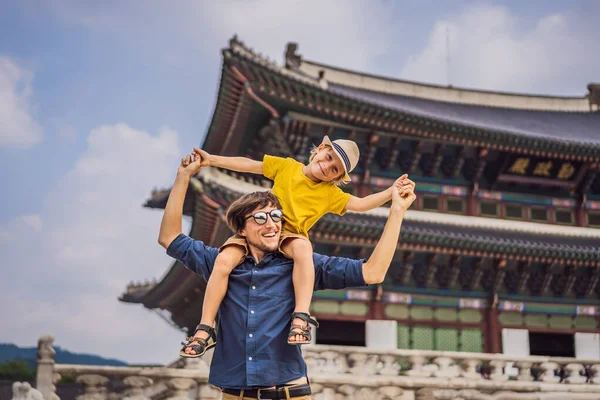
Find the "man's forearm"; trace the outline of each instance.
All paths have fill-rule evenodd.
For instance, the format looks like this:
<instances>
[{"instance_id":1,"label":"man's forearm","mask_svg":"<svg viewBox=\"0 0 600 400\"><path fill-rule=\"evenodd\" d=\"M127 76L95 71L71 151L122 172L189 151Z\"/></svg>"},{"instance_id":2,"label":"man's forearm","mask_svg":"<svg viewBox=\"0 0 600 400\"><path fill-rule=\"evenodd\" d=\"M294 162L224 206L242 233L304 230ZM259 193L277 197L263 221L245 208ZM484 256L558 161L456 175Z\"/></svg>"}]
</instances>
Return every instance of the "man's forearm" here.
<instances>
[{"instance_id":1,"label":"man's forearm","mask_svg":"<svg viewBox=\"0 0 600 400\"><path fill-rule=\"evenodd\" d=\"M392 204L388 218L381 237L371 256L363 266L363 276L367 284L381 283L384 279L392 260L398 243L400 230L406 210L396 204Z\"/></svg>"},{"instance_id":2,"label":"man's forearm","mask_svg":"<svg viewBox=\"0 0 600 400\"><path fill-rule=\"evenodd\" d=\"M158 241L160 245L166 249L171 243L182 231L182 227L183 205L191 177L184 172L178 172L176 179L169 196L162 219Z\"/></svg>"}]
</instances>

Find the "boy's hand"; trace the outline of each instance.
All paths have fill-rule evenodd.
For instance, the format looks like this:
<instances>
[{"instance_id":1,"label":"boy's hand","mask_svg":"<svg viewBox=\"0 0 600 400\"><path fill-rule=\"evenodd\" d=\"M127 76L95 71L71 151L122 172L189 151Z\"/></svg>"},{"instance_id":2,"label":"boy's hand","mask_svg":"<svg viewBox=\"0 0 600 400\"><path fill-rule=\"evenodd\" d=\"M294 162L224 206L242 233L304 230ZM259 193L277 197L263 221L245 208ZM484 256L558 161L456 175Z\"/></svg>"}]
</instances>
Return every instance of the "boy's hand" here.
<instances>
[{"instance_id":1,"label":"boy's hand","mask_svg":"<svg viewBox=\"0 0 600 400\"><path fill-rule=\"evenodd\" d=\"M416 196L414 193L415 183L411 180L407 178L409 177L405 174L396 181L394 185L395 190L392 191L392 205L397 204L404 210L406 210L409 208L416 198Z\"/></svg>"},{"instance_id":2,"label":"boy's hand","mask_svg":"<svg viewBox=\"0 0 600 400\"><path fill-rule=\"evenodd\" d=\"M207 152L203 150L198 148L194 148L192 154L196 157L200 159L200 165L203 167L207 166L211 166L211 155Z\"/></svg>"},{"instance_id":3,"label":"boy's hand","mask_svg":"<svg viewBox=\"0 0 600 400\"><path fill-rule=\"evenodd\" d=\"M406 181L408 177L408 174L403 174L401 177L397 178L397 180L392 184L391 189L398 188L400 187L398 185L402 186Z\"/></svg>"},{"instance_id":4,"label":"boy's hand","mask_svg":"<svg viewBox=\"0 0 600 400\"><path fill-rule=\"evenodd\" d=\"M195 154L191 155L188 154L181 159L181 163L178 169L178 174L184 173L190 177L195 175L199 172L201 168L200 157Z\"/></svg>"}]
</instances>

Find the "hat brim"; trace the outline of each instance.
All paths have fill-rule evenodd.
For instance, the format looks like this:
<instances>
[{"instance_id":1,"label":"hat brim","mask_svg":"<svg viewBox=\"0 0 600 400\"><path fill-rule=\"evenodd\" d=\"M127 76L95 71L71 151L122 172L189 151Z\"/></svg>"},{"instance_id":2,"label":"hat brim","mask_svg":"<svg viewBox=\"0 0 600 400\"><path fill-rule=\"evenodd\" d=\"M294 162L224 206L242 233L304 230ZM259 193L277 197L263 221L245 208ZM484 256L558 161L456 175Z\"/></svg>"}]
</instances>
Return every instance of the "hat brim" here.
<instances>
[{"instance_id":1,"label":"hat brim","mask_svg":"<svg viewBox=\"0 0 600 400\"><path fill-rule=\"evenodd\" d=\"M332 144L332 142L326 134L323 139L322 144L329 145L327 146L331 147L334 152L337 156L340 161L342 161L341 163L344 169L344 174L341 179L342 183L347 183L351 182L351 179L349 175L345 165L342 157Z\"/></svg>"}]
</instances>

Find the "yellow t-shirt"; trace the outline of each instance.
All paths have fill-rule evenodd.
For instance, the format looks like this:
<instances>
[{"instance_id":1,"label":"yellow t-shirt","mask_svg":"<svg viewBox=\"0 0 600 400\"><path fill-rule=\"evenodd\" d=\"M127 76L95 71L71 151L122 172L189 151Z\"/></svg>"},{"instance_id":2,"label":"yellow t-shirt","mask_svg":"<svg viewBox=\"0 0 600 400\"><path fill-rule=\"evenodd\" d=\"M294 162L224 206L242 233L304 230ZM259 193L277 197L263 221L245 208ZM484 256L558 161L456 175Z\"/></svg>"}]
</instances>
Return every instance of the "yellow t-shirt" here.
<instances>
[{"instance_id":1,"label":"yellow t-shirt","mask_svg":"<svg viewBox=\"0 0 600 400\"><path fill-rule=\"evenodd\" d=\"M341 215L346 213L345 207L351 195L344 192L332 182L314 182L302 173L303 164L291 158L283 158L265 155L263 161L263 175L267 178L273 180L274 184L271 191L279 198L284 212L284 230L308 237L308 232L315 223L324 215L329 212Z\"/></svg>"}]
</instances>

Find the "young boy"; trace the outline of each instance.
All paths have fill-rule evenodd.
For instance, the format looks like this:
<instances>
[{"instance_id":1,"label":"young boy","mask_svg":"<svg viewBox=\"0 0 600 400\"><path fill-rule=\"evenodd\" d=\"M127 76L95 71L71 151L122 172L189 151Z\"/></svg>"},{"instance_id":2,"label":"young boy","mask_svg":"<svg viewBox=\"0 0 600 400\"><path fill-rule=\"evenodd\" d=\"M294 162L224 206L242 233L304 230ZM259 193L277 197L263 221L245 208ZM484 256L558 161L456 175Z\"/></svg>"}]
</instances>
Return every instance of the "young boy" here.
<instances>
[{"instance_id":1,"label":"young boy","mask_svg":"<svg viewBox=\"0 0 600 400\"><path fill-rule=\"evenodd\" d=\"M293 345L310 343L311 337L309 323L318 326L317 322L310 317L309 310L314 284L314 271L312 245L308 238L308 231L327 212L343 215L347 210L363 212L378 207L391 199L392 190L401 190L408 175L403 175L389 189L361 198L356 197L342 191L337 185L350 182L349 174L355 167L359 158L359 148L353 141L339 139L332 142L326 135L321 144L311 152L309 164L305 165L291 158L286 159L265 155L263 162L253 160L243 157L227 157L211 155L201 149L194 149L194 158L201 157L201 165L219 167L239 172L261 174L274 181L272 192L280 199L283 210L274 210L268 214L260 212L247 217L262 225L268 223L269 218L274 222L284 221L279 247L280 252L294 261L293 280L295 295L295 307L287 343ZM248 253L244 232L237 232L220 249L207 285L201 321L193 338L189 338L180 352L181 357L199 357L215 345L214 322L221 302L227 290L229 275ZM195 354L185 351L186 347L192 349Z\"/></svg>"}]
</instances>

